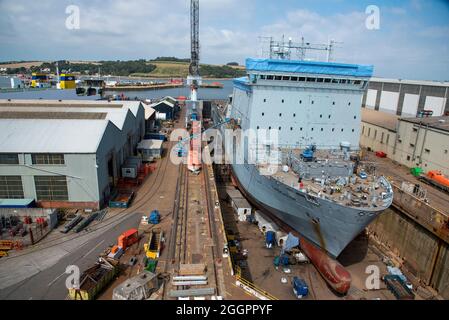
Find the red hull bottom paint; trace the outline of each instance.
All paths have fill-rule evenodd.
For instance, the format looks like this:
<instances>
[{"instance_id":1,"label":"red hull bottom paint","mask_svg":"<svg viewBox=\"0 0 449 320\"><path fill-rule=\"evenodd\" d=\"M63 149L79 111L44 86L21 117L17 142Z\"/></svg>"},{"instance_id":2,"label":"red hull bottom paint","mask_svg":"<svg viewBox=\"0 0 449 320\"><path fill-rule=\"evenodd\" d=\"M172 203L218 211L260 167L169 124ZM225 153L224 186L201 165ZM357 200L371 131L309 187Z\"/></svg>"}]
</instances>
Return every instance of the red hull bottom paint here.
<instances>
[{"instance_id":1,"label":"red hull bottom paint","mask_svg":"<svg viewBox=\"0 0 449 320\"><path fill-rule=\"evenodd\" d=\"M234 174L231 174L231 183L240 190L252 204L260 209L267 214L282 227L285 231L290 232L299 238L301 247L304 252L322 276L328 285L336 292L343 295L347 294L351 284L351 275L338 261L330 257L325 251L308 241L295 230L276 217L266 208L248 194L241 186Z\"/></svg>"}]
</instances>

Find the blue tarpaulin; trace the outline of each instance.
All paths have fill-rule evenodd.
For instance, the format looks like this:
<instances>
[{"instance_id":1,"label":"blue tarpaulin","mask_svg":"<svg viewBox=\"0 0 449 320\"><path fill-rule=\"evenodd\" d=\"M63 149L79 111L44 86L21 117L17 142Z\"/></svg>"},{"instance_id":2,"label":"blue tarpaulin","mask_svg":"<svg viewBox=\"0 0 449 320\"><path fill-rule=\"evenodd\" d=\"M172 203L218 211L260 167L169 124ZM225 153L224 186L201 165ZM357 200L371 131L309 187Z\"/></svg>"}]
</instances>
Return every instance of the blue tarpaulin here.
<instances>
[{"instance_id":1,"label":"blue tarpaulin","mask_svg":"<svg viewBox=\"0 0 449 320\"><path fill-rule=\"evenodd\" d=\"M242 78L237 78L233 79L233 83L234 87L244 91L249 92L251 91L251 87L249 85L249 81L247 77L240 77Z\"/></svg>"},{"instance_id":2,"label":"blue tarpaulin","mask_svg":"<svg viewBox=\"0 0 449 320\"><path fill-rule=\"evenodd\" d=\"M296 73L313 74L338 75L344 76L365 77L371 77L373 73L373 65L362 65L328 62L310 61L288 60L264 59L247 58L246 61L246 67L247 71L263 71Z\"/></svg>"},{"instance_id":3,"label":"blue tarpaulin","mask_svg":"<svg viewBox=\"0 0 449 320\"><path fill-rule=\"evenodd\" d=\"M295 247L299 245L299 238L295 237L292 233L289 233L286 240L283 245L283 249L284 251L288 251Z\"/></svg>"}]
</instances>

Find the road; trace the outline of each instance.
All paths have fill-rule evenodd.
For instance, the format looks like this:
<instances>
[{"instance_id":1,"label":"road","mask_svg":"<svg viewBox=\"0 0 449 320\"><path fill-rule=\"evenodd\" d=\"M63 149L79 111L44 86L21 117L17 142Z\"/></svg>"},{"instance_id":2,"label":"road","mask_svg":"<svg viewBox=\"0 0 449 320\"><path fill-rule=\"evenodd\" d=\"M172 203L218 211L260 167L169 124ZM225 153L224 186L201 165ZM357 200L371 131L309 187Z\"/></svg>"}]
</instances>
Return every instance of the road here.
<instances>
[{"instance_id":1,"label":"road","mask_svg":"<svg viewBox=\"0 0 449 320\"><path fill-rule=\"evenodd\" d=\"M141 218L141 213L136 212L132 213L125 213L123 218L115 222L107 230L101 229L90 234L81 235L76 242L71 242L71 248L61 249L60 247L44 249L34 254L38 254L42 257L47 255L51 257L58 260L50 266L45 265L41 266L41 262L32 254L20 257L10 263L17 263L25 273L29 270L35 274L19 282L0 290L0 299L18 299L29 300L33 299L38 300L44 299L48 300L63 299L67 296L67 289L65 285L65 281L68 276L65 272L67 265L76 265L80 268L81 272L95 262L101 252L110 245L116 243L117 238L120 234L128 229L137 227ZM0 268L7 267L2 264ZM37 268L37 272L32 270ZM21 276L22 272L17 275Z\"/></svg>"}]
</instances>

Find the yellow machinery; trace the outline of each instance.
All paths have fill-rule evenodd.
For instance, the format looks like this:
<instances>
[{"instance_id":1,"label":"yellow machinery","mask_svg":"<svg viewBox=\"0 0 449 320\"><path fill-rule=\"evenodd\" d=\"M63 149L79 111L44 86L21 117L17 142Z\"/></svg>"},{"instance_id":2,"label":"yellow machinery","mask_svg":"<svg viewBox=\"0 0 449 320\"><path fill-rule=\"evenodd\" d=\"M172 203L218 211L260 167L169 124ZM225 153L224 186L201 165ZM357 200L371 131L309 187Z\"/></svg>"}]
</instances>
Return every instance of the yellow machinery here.
<instances>
[{"instance_id":1,"label":"yellow machinery","mask_svg":"<svg viewBox=\"0 0 449 320\"><path fill-rule=\"evenodd\" d=\"M75 77L73 74L61 74L60 77L60 89L74 89L76 88Z\"/></svg>"},{"instance_id":2,"label":"yellow machinery","mask_svg":"<svg viewBox=\"0 0 449 320\"><path fill-rule=\"evenodd\" d=\"M148 243L144 243L144 250L147 258L152 259L158 259L160 253L162 236L162 232L160 228L157 228L151 231Z\"/></svg>"},{"instance_id":3,"label":"yellow machinery","mask_svg":"<svg viewBox=\"0 0 449 320\"><path fill-rule=\"evenodd\" d=\"M48 87L49 85L49 79L48 74L44 73L32 73L32 76L31 87L35 88L40 87Z\"/></svg>"}]
</instances>

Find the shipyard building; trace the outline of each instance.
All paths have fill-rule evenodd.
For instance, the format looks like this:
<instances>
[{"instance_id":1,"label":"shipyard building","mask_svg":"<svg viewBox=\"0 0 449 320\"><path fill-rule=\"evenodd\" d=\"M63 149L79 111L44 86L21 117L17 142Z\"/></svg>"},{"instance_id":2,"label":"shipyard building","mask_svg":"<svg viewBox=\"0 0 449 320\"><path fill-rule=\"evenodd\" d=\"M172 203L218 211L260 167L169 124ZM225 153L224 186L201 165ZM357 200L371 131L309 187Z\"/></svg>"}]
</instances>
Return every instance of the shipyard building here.
<instances>
[{"instance_id":1,"label":"shipyard building","mask_svg":"<svg viewBox=\"0 0 449 320\"><path fill-rule=\"evenodd\" d=\"M41 207L72 207L99 208L107 201L120 175L121 168L128 158L137 154L137 145L145 135L145 108L139 101L120 101L114 102L96 101L6 100L0 100L0 199L14 199L21 198L34 199Z\"/></svg>"},{"instance_id":2,"label":"shipyard building","mask_svg":"<svg viewBox=\"0 0 449 320\"><path fill-rule=\"evenodd\" d=\"M423 117L399 117L396 115L364 108L362 111L362 119L360 145L373 151L380 151L385 153L387 157L407 167L420 167L425 171L436 170L441 171L444 175L449 175L449 116Z\"/></svg>"},{"instance_id":3,"label":"shipyard building","mask_svg":"<svg viewBox=\"0 0 449 320\"><path fill-rule=\"evenodd\" d=\"M362 107L393 114L403 117L416 117L418 113L426 110L431 111L433 116L449 115L449 82L425 81L406 80L396 79L371 78L368 87L363 96L362 103Z\"/></svg>"}]
</instances>

